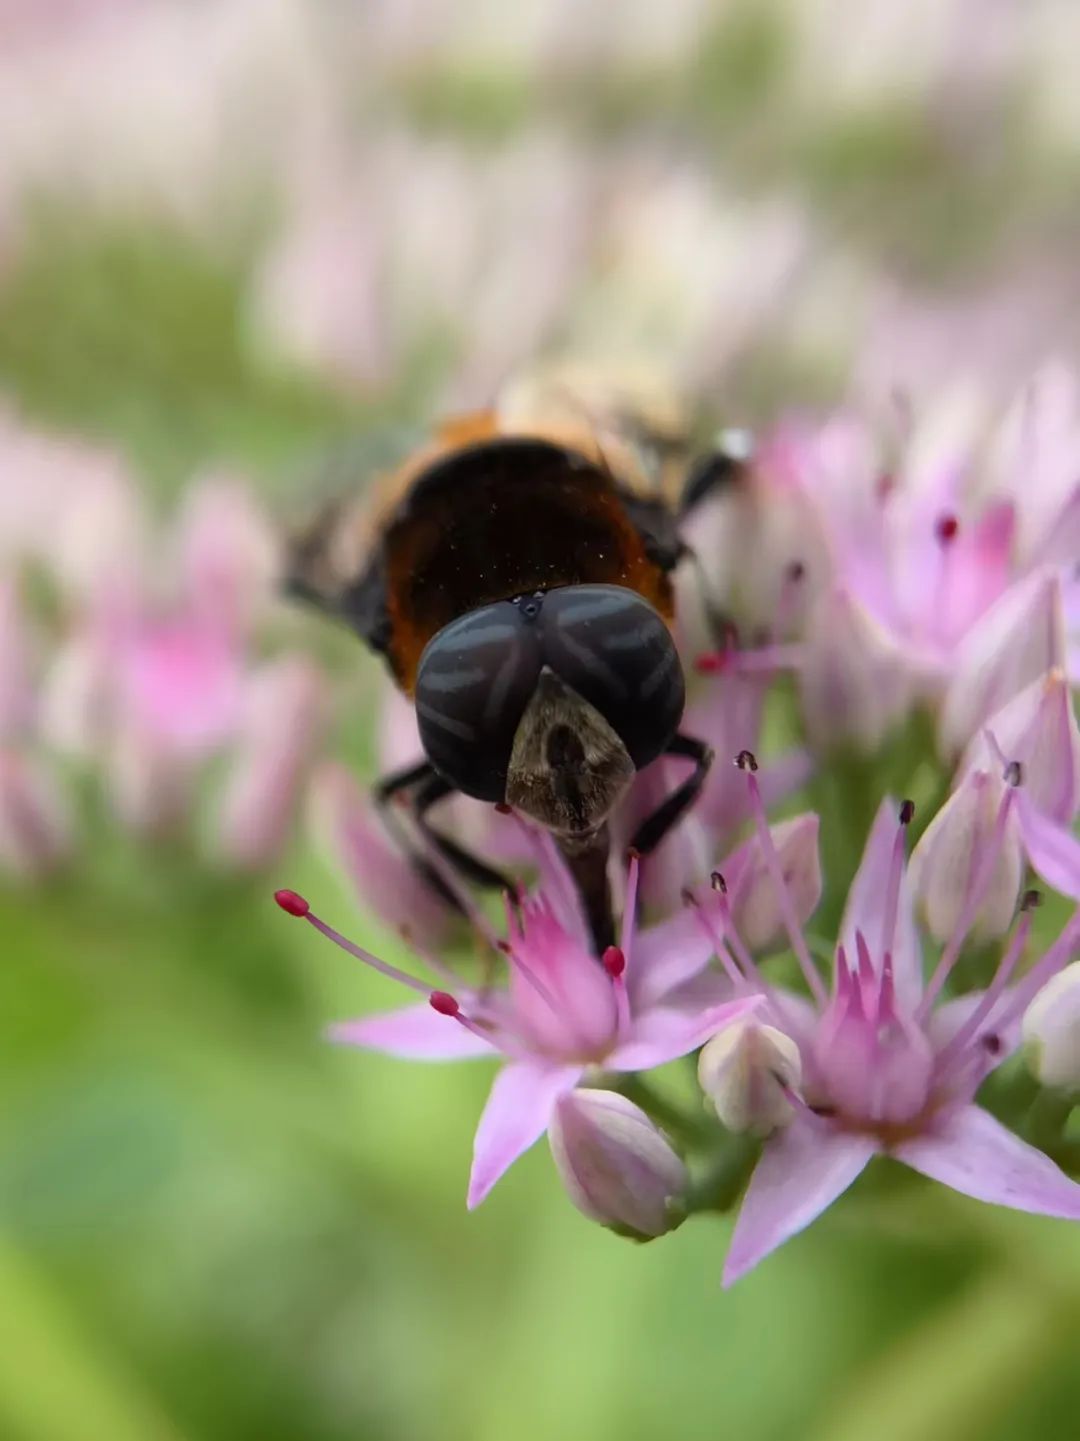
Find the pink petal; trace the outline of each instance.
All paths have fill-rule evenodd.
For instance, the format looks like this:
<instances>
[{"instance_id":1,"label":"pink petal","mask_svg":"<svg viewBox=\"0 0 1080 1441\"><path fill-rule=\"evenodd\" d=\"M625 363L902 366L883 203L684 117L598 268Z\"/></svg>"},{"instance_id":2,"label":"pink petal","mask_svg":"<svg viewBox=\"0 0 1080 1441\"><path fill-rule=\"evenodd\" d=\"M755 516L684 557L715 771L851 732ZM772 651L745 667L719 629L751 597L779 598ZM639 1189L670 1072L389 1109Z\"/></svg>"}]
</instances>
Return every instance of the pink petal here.
<instances>
[{"instance_id":1,"label":"pink petal","mask_svg":"<svg viewBox=\"0 0 1080 1441\"><path fill-rule=\"evenodd\" d=\"M496 1049L446 1015L437 1012L426 1002L416 1005L335 1024L327 1029L328 1038L337 1043L375 1050L401 1059L435 1061L454 1060L497 1055Z\"/></svg>"},{"instance_id":2,"label":"pink petal","mask_svg":"<svg viewBox=\"0 0 1080 1441\"><path fill-rule=\"evenodd\" d=\"M525 1062L509 1064L496 1077L476 1133L467 1201L470 1210L478 1206L513 1162L529 1148L546 1131L556 1100L575 1086L581 1076L583 1067L546 1065Z\"/></svg>"},{"instance_id":3,"label":"pink petal","mask_svg":"<svg viewBox=\"0 0 1080 1441\"><path fill-rule=\"evenodd\" d=\"M1080 840L1068 829L1043 815L1021 789L1017 796L1017 812L1020 818L1022 838L1030 864L1047 885L1064 895L1080 901Z\"/></svg>"},{"instance_id":4,"label":"pink petal","mask_svg":"<svg viewBox=\"0 0 1080 1441\"><path fill-rule=\"evenodd\" d=\"M943 756L955 757L967 744L981 725L1028 685L1052 668L1065 666L1065 619L1061 580L1056 573L1042 569L1012 586L969 631L956 653L938 720L939 749Z\"/></svg>"},{"instance_id":5,"label":"pink petal","mask_svg":"<svg viewBox=\"0 0 1080 1441\"><path fill-rule=\"evenodd\" d=\"M723 1286L729 1286L793 1235L805 1228L851 1185L880 1147L874 1138L814 1126L798 1120L768 1139L752 1176L738 1216L723 1272Z\"/></svg>"},{"instance_id":6,"label":"pink petal","mask_svg":"<svg viewBox=\"0 0 1080 1441\"><path fill-rule=\"evenodd\" d=\"M258 606L271 597L278 565L277 542L269 519L259 511L255 498L243 482L224 474L201 477L187 492L178 521L176 542L179 553L179 563L190 607L212 625L222 627L234 635L247 629Z\"/></svg>"},{"instance_id":7,"label":"pink petal","mask_svg":"<svg viewBox=\"0 0 1080 1441\"><path fill-rule=\"evenodd\" d=\"M763 998L755 995L709 1007L692 1014L667 1009L648 1012L634 1021L629 1038L613 1049L606 1058L605 1065L608 1069L619 1071L643 1070L664 1064L686 1054L700 1046L721 1028L749 1011L757 1009Z\"/></svg>"},{"instance_id":8,"label":"pink petal","mask_svg":"<svg viewBox=\"0 0 1080 1441\"><path fill-rule=\"evenodd\" d=\"M1020 1139L978 1106L965 1106L944 1119L933 1132L905 1142L894 1148L892 1154L921 1173L975 1199L1033 1213L1080 1220L1080 1185L1066 1177L1048 1157Z\"/></svg>"},{"instance_id":9,"label":"pink petal","mask_svg":"<svg viewBox=\"0 0 1080 1441\"><path fill-rule=\"evenodd\" d=\"M326 697L322 675L301 656L283 656L263 667L250 681L238 757L225 786L218 811L217 844L222 855L232 864L250 868L270 863L285 847L311 758L321 738Z\"/></svg>"},{"instance_id":10,"label":"pink petal","mask_svg":"<svg viewBox=\"0 0 1080 1441\"><path fill-rule=\"evenodd\" d=\"M839 938L849 958L856 956L856 931L862 931L876 967L881 967L883 952L883 928L893 850L897 835L899 806L892 798L886 797L879 807L857 872L849 891ZM909 1011L917 1004L923 985L921 956L914 919L910 884L905 869L900 886L896 926L892 949L896 994L902 1008Z\"/></svg>"},{"instance_id":11,"label":"pink petal","mask_svg":"<svg viewBox=\"0 0 1080 1441\"><path fill-rule=\"evenodd\" d=\"M714 951L714 946L693 906L687 905L667 920L642 932L635 938L628 980L632 1011L637 1014L661 1002L675 988L703 971ZM702 906L716 911L718 920L720 908L711 894L702 899Z\"/></svg>"}]
</instances>

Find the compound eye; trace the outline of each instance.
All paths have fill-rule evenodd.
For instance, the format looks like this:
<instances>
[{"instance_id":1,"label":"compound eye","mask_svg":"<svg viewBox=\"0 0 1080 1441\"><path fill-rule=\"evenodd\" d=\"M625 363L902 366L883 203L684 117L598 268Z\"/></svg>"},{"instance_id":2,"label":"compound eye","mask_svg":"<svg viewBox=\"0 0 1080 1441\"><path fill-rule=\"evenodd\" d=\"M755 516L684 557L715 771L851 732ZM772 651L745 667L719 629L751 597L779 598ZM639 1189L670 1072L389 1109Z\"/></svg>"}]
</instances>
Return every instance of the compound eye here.
<instances>
[{"instance_id":1,"label":"compound eye","mask_svg":"<svg viewBox=\"0 0 1080 1441\"><path fill-rule=\"evenodd\" d=\"M504 799L508 766L517 726L537 684L542 662L539 636L532 616L522 615L520 606L501 601L466 614L446 626L430 640L420 659L415 688L415 703L421 741L429 761L444 778L465 794L491 803Z\"/></svg>"},{"instance_id":2,"label":"compound eye","mask_svg":"<svg viewBox=\"0 0 1080 1441\"><path fill-rule=\"evenodd\" d=\"M604 716L623 743L638 770L662 754L681 720L685 699L684 676L671 633L660 614L638 593L618 586L580 585L553 591L546 598L542 618L545 664Z\"/></svg>"}]
</instances>

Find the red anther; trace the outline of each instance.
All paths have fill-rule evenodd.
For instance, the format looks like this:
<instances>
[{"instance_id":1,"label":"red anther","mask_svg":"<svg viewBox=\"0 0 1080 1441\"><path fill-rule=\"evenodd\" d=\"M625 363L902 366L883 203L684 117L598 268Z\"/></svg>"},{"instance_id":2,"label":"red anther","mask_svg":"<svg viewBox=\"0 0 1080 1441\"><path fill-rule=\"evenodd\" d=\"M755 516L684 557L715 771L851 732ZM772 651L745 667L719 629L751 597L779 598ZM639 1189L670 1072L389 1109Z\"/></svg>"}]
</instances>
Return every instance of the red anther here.
<instances>
[{"instance_id":1,"label":"red anther","mask_svg":"<svg viewBox=\"0 0 1080 1441\"><path fill-rule=\"evenodd\" d=\"M915 810L915 806L913 801L909 799L905 799L902 803L900 808L899 817L900 823L905 826L909 825L914 818Z\"/></svg>"},{"instance_id":2,"label":"red anther","mask_svg":"<svg viewBox=\"0 0 1080 1441\"><path fill-rule=\"evenodd\" d=\"M729 667L732 653L729 649L713 652L706 652L697 656L693 662L694 668L699 674L720 674Z\"/></svg>"},{"instance_id":3,"label":"red anther","mask_svg":"<svg viewBox=\"0 0 1080 1441\"><path fill-rule=\"evenodd\" d=\"M451 994L443 991L433 991L428 999L432 1008L441 1015L452 1017L458 1016L460 1009L459 1004Z\"/></svg>"},{"instance_id":4,"label":"red anther","mask_svg":"<svg viewBox=\"0 0 1080 1441\"><path fill-rule=\"evenodd\" d=\"M711 872L710 881L712 889L717 892L723 894L727 894L727 883L722 873L718 871Z\"/></svg>"},{"instance_id":5,"label":"red anther","mask_svg":"<svg viewBox=\"0 0 1080 1441\"><path fill-rule=\"evenodd\" d=\"M295 917L304 917L309 914L310 908L308 901L303 897L291 889L279 889L273 894L277 905L288 914Z\"/></svg>"},{"instance_id":6,"label":"red anther","mask_svg":"<svg viewBox=\"0 0 1080 1441\"><path fill-rule=\"evenodd\" d=\"M943 545L951 543L959 532L959 521L953 513L946 513L939 517L935 525L935 534L938 541Z\"/></svg>"},{"instance_id":7,"label":"red anther","mask_svg":"<svg viewBox=\"0 0 1080 1441\"><path fill-rule=\"evenodd\" d=\"M494 807L495 811L501 815L508 815L512 814L512 807L505 802L495 802Z\"/></svg>"},{"instance_id":8,"label":"red anther","mask_svg":"<svg viewBox=\"0 0 1080 1441\"><path fill-rule=\"evenodd\" d=\"M605 970L612 979L617 979L624 973L626 965L625 955L621 948L611 945L606 948L601 959Z\"/></svg>"},{"instance_id":9,"label":"red anther","mask_svg":"<svg viewBox=\"0 0 1080 1441\"><path fill-rule=\"evenodd\" d=\"M637 861L641 861L641 852L635 847L632 846L627 849L626 858L628 864Z\"/></svg>"},{"instance_id":10,"label":"red anther","mask_svg":"<svg viewBox=\"0 0 1080 1441\"><path fill-rule=\"evenodd\" d=\"M741 750L735 758L735 764L740 770L754 772L758 771L758 764L755 755L749 750Z\"/></svg>"},{"instance_id":11,"label":"red anther","mask_svg":"<svg viewBox=\"0 0 1080 1441\"><path fill-rule=\"evenodd\" d=\"M512 947L509 942L504 939L499 939L496 943L496 947L503 955L512 955Z\"/></svg>"}]
</instances>

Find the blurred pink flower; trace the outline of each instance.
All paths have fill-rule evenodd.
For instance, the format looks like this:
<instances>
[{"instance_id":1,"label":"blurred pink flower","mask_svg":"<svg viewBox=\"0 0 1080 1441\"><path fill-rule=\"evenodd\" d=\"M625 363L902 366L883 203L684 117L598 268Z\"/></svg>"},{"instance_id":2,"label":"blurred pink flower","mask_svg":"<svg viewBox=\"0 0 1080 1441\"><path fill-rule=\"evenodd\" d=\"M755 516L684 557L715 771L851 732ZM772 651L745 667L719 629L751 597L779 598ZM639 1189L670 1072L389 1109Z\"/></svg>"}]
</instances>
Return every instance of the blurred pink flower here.
<instances>
[{"instance_id":1,"label":"blurred pink flower","mask_svg":"<svg viewBox=\"0 0 1080 1441\"><path fill-rule=\"evenodd\" d=\"M422 1005L333 1026L332 1039L410 1059L441 1060L490 1055L504 1060L477 1130L468 1198L470 1208L479 1204L510 1165L546 1131L559 1098L572 1090L590 1070L634 1071L659 1065L694 1050L719 1028L757 1005L755 997L667 1005L671 993L648 994L649 971L663 968L685 940L681 916L670 935L661 926L637 936L634 919L637 864L632 861L621 946L610 946L600 958L593 954L578 899L563 863L549 851L541 891L521 901L518 914L508 904L507 939L498 938L474 910L472 916L493 947L506 956L509 975L507 988L472 987L434 955L427 962L454 993L436 989L355 946L311 912L308 903L291 891L277 892L278 903L289 913L303 918L351 954L427 998ZM709 951L697 935L694 944L702 964Z\"/></svg>"},{"instance_id":2,"label":"blurred pink flower","mask_svg":"<svg viewBox=\"0 0 1080 1441\"><path fill-rule=\"evenodd\" d=\"M1038 990L1080 949L1080 912L1075 913L1056 942L1018 981L1012 980L1029 941L1031 920L1026 904L989 987L939 1004L942 989L959 954L967 918L962 916L928 983L923 980L921 952L904 861L907 802L897 823L892 801L883 801L849 894L837 945L832 996L815 977L813 1003L763 983L759 971L745 970L747 988L765 985L760 1019L794 1040L800 1051L801 1086L787 1093L793 1107L788 1121L767 1140L740 1209L724 1271L725 1285L733 1282L816 1217L853 1182L873 1156L885 1153L967 1195L1037 1213L1080 1220L1080 1186L973 1102L983 1079L1018 1047L1020 1019ZM716 943L739 954L740 939L729 912L723 916ZM797 954L807 952L799 931L791 930Z\"/></svg>"},{"instance_id":3,"label":"blurred pink flower","mask_svg":"<svg viewBox=\"0 0 1080 1441\"><path fill-rule=\"evenodd\" d=\"M939 751L954 760L991 715L1046 672L1070 664L1077 606L1075 552L1080 526L1080 491L1075 480L1080 424L1072 410L1064 421L1060 375L1045 373L1028 389L1024 424L1010 412L995 456L978 464L979 435L985 432L968 408L944 405L892 443L846 415L818 427L791 431L785 447L764 446L743 484L762 507L779 468L792 495L791 516L816 512L814 521L795 531L796 551L784 550L786 562L804 562L796 541L805 544L803 631L805 642L799 665L806 723L816 746L850 742L872 750L915 704L927 703L936 714ZM780 556L762 519L753 537L741 536L755 570L780 574ZM1055 405L1036 406L1034 397L1055 386ZM776 601L771 629L784 620ZM746 508L751 502L744 496L728 503Z\"/></svg>"},{"instance_id":4,"label":"blurred pink flower","mask_svg":"<svg viewBox=\"0 0 1080 1441\"><path fill-rule=\"evenodd\" d=\"M256 628L272 600L277 557L273 532L243 484L227 476L208 476L187 491L172 530L157 534L144 513L134 482L112 457L67 443L26 437L9 452L15 480L31 488L41 474L58 500L50 537L26 528L18 534L18 549L47 567L61 602L43 658L40 694L33 697L33 744L40 758L50 749L99 770L115 814L137 832L161 833L186 822L210 766L225 765L217 792L211 849L239 867L263 864L282 849L321 730L323 680L306 660L291 656L255 663ZM28 704L14 678L16 646L8 642L7 607L0 606L0 713Z\"/></svg>"}]
</instances>

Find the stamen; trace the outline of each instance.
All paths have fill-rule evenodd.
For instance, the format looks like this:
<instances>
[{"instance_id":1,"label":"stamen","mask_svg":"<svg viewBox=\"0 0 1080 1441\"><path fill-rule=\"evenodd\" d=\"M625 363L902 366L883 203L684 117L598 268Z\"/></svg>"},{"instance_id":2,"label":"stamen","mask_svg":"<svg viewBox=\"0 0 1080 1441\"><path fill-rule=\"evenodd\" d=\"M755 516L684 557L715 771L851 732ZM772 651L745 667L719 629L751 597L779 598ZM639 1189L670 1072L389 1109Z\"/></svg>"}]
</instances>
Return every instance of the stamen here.
<instances>
[{"instance_id":1,"label":"stamen","mask_svg":"<svg viewBox=\"0 0 1080 1441\"><path fill-rule=\"evenodd\" d=\"M605 950L602 957L602 964L608 975L614 980L622 977L626 968L626 958L622 949L618 946L610 945Z\"/></svg>"},{"instance_id":2,"label":"stamen","mask_svg":"<svg viewBox=\"0 0 1080 1441\"><path fill-rule=\"evenodd\" d=\"M881 954L890 953L894 950L898 916L899 894L902 881L905 855L906 829L914 815L914 803L906 799L901 806L899 816L899 825L894 842L887 887L881 936Z\"/></svg>"},{"instance_id":3,"label":"stamen","mask_svg":"<svg viewBox=\"0 0 1080 1441\"><path fill-rule=\"evenodd\" d=\"M738 989L743 990L748 980L760 987L765 994L770 994L769 986L735 928L726 901L721 901L721 917L723 924L723 934L718 930L709 914L703 907L695 906L695 919L711 943L728 977ZM727 948L726 940L730 942L738 958L739 966L735 964Z\"/></svg>"},{"instance_id":4,"label":"stamen","mask_svg":"<svg viewBox=\"0 0 1080 1441\"><path fill-rule=\"evenodd\" d=\"M348 953L385 976L425 995L430 994L430 987L419 979L385 961L349 940L310 910L309 902L291 890L280 890L275 893L275 900L288 914L304 919L322 934Z\"/></svg>"},{"instance_id":5,"label":"stamen","mask_svg":"<svg viewBox=\"0 0 1080 1441\"><path fill-rule=\"evenodd\" d=\"M611 945L606 948L602 957L602 963L605 970L611 978L616 1005L616 1022L617 1034L621 1037L626 1035L629 1029L630 1020L629 1001L625 977L626 957L621 947Z\"/></svg>"},{"instance_id":6,"label":"stamen","mask_svg":"<svg viewBox=\"0 0 1080 1441\"><path fill-rule=\"evenodd\" d=\"M552 880L553 887L557 892L560 906L568 922L572 921L581 936L588 936L588 930L582 909L580 895L573 883L564 860L550 832L543 828L532 825L516 811L510 811L524 837L537 856L539 866L546 869Z\"/></svg>"},{"instance_id":7,"label":"stamen","mask_svg":"<svg viewBox=\"0 0 1080 1441\"><path fill-rule=\"evenodd\" d=\"M632 954L632 943L635 931L640 870L640 854L632 848L628 855L627 881L620 935L620 944L625 966Z\"/></svg>"},{"instance_id":8,"label":"stamen","mask_svg":"<svg viewBox=\"0 0 1080 1441\"><path fill-rule=\"evenodd\" d=\"M784 877L782 863L770 832L759 785L756 779L757 761L750 751L742 751L735 762L746 774L752 814L763 855L774 885L784 927L810 990L819 1007L824 1007L827 1002L827 991L812 960L800 925L794 911L789 890Z\"/></svg>"},{"instance_id":9,"label":"stamen","mask_svg":"<svg viewBox=\"0 0 1080 1441\"><path fill-rule=\"evenodd\" d=\"M1033 917L1029 909L1021 913L1020 922L988 988L970 1016L962 1024L941 1050L937 1058L938 1068L947 1068L952 1059L965 1048L989 1016L1003 994L1026 946L1033 925Z\"/></svg>"},{"instance_id":10,"label":"stamen","mask_svg":"<svg viewBox=\"0 0 1080 1441\"><path fill-rule=\"evenodd\" d=\"M1038 992L1059 970L1073 958L1073 954L1080 946L1080 907L1074 913L1054 944L1024 976L1014 989L1008 1005L1003 1014L995 1019L995 1030L1002 1031L1025 1011Z\"/></svg>"},{"instance_id":11,"label":"stamen","mask_svg":"<svg viewBox=\"0 0 1080 1441\"><path fill-rule=\"evenodd\" d=\"M797 616L801 607L803 584L806 573L805 564L798 558L788 563L784 568L782 584L778 598L772 625L774 633L783 633Z\"/></svg>"},{"instance_id":12,"label":"stamen","mask_svg":"<svg viewBox=\"0 0 1080 1441\"><path fill-rule=\"evenodd\" d=\"M951 544L957 537L959 530L959 521L955 514L949 512L940 516L935 524L935 537L943 547Z\"/></svg>"},{"instance_id":13,"label":"stamen","mask_svg":"<svg viewBox=\"0 0 1080 1441\"><path fill-rule=\"evenodd\" d=\"M436 1012L454 1020L466 1030L475 1035L494 1049L512 1057L518 1054L515 1050L478 1025L462 1011L455 997L449 993L437 990L430 993L429 1003Z\"/></svg>"},{"instance_id":14,"label":"stamen","mask_svg":"<svg viewBox=\"0 0 1080 1441\"><path fill-rule=\"evenodd\" d=\"M728 978L736 989L741 991L744 987L746 979L736 964L719 933L711 923L693 893L687 889L682 892L683 903L695 908L695 919L712 945L715 953Z\"/></svg>"},{"instance_id":15,"label":"stamen","mask_svg":"<svg viewBox=\"0 0 1080 1441\"><path fill-rule=\"evenodd\" d=\"M1004 841L1005 832L1014 800L1014 789L1011 785L1005 792L1000 803L991 836L982 845L981 851L977 852L971 874L971 880L960 915L916 1010L914 1019L919 1024L924 1023L955 964L974 919L989 887Z\"/></svg>"},{"instance_id":16,"label":"stamen","mask_svg":"<svg viewBox=\"0 0 1080 1441\"><path fill-rule=\"evenodd\" d=\"M279 907L289 915L299 918L306 917L310 910L309 904L305 898L290 889L280 889L275 891L274 898Z\"/></svg>"},{"instance_id":17,"label":"stamen","mask_svg":"<svg viewBox=\"0 0 1080 1441\"><path fill-rule=\"evenodd\" d=\"M457 873L424 831L419 829L419 840L425 851L425 857L448 890L475 931L488 945L497 948L498 939L487 918L476 903L468 888L462 884Z\"/></svg>"}]
</instances>

